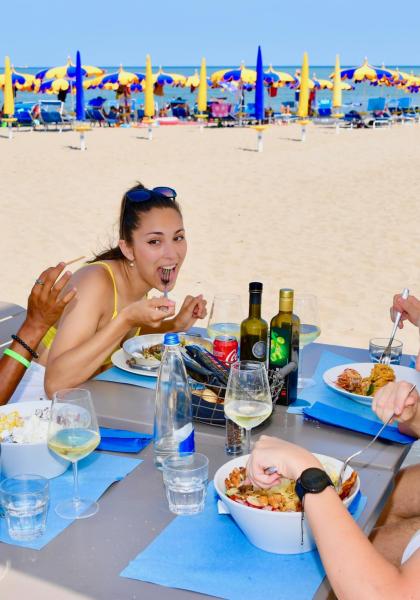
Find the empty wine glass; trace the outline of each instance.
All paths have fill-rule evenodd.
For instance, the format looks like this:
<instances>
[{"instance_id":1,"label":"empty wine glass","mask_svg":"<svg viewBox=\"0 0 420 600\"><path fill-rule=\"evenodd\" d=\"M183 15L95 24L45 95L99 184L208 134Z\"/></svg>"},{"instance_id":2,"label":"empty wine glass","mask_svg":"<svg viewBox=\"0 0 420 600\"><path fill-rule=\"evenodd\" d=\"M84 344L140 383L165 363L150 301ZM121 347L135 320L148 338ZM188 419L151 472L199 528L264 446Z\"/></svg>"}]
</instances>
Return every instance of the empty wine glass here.
<instances>
[{"instance_id":1,"label":"empty wine glass","mask_svg":"<svg viewBox=\"0 0 420 600\"><path fill-rule=\"evenodd\" d=\"M99 429L95 412L89 390L74 388L56 392L53 398L48 433L48 447L59 456L72 462L74 483L73 498L59 503L55 509L57 514L62 518L71 519L85 518L94 515L99 509L96 501L79 498L78 475L78 467L77 462L87 456L96 448L100 441Z\"/></svg>"},{"instance_id":2,"label":"empty wine glass","mask_svg":"<svg viewBox=\"0 0 420 600\"><path fill-rule=\"evenodd\" d=\"M300 293L295 295L293 312L300 318L299 345L300 350L310 343L314 342L319 336L321 332L319 322L318 301L316 296L312 294ZM302 377L302 364L303 352L300 353L299 365L298 388L302 388L309 387L315 384L314 380L310 378L306 378Z\"/></svg>"},{"instance_id":3,"label":"empty wine glass","mask_svg":"<svg viewBox=\"0 0 420 600\"><path fill-rule=\"evenodd\" d=\"M231 366L224 402L224 407L225 415L235 423L246 430L246 443L245 452L250 453L251 429L259 425L269 417L272 411L272 400L266 367L263 363L255 361L238 361Z\"/></svg>"},{"instance_id":4,"label":"empty wine glass","mask_svg":"<svg viewBox=\"0 0 420 600\"><path fill-rule=\"evenodd\" d=\"M244 317L241 304L240 296L236 294L218 294L214 296L210 312L207 330L209 336L213 341L218 335L234 336L239 343L240 337L240 324Z\"/></svg>"}]
</instances>

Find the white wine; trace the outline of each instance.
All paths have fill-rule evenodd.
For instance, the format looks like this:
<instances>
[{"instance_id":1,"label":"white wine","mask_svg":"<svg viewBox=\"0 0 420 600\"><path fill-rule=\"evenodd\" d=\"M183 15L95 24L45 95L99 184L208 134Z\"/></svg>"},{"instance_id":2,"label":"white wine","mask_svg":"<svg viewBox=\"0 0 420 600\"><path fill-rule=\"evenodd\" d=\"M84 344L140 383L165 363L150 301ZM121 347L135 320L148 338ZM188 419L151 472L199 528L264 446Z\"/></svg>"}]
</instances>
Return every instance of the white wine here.
<instances>
[{"instance_id":1,"label":"white wine","mask_svg":"<svg viewBox=\"0 0 420 600\"><path fill-rule=\"evenodd\" d=\"M304 323L300 323L299 347L302 348L310 343L314 342L320 335L321 331L318 326Z\"/></svg>"},{"instance_id":2,"label":"white wine","mask_svg":"<svg viewBox=\"0 0 420 600\"><path fill-rule=\"evenodd\" d=\"M81 428L70 428L57 431L48 441L48 447L59 456L73 462L80 460L91 453L98 445L100 441L100 437L97 431Z\"/></svg>"},{"instance_id":3,"label":"white wine","mask_svg":"<svg viewBox=\"0 0 420 600\"><path fill-rule=\"evenodd\" d=\"M264 402L249 400L235 400L226 402L224 408L226 416L238 425L248 430L253 428L259 425L269 417L272 411L272 405Z\"/></svg>"}]
</instances>

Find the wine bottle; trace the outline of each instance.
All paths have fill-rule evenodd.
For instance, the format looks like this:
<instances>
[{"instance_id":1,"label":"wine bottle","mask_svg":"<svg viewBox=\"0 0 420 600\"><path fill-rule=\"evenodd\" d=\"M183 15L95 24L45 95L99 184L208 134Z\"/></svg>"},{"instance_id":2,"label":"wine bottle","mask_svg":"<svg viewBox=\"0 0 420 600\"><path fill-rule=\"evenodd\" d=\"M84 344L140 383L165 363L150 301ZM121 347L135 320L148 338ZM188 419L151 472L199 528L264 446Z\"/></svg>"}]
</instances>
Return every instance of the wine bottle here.
<instances>
[{"instance_id":1,"label":"wine bottle","mask_svg":"<svg viewBox=\"0 0 420 600\"><path fill-rule=\"evenodd\" d=\"M240 360L250 360L262 362L266 363L267 353L267 347L268 325L266 321L261 318L261 304L263 284L258 282L251 282L249 285L249 317L242 321L240 331Z\"/></svg>"},{"instance_id":2,"label":"wine bottle","mask_svg":"<svg viewBox=\"0 0 420 600\"><path fill-rule=\"evenodd\" d=\"M285 288L280 290L279 299L279 313L272 318L270 326L269 370L278 370L285 366L292 361L296 363L296 367L291 373L286 376L284 384L277 398L273 399L279 404L288 405L297 399L298 364L299 356L299 332L300 322L298 316L293 314L293 301L294 293L292 289Z\"/></svg>"}]
</instances>

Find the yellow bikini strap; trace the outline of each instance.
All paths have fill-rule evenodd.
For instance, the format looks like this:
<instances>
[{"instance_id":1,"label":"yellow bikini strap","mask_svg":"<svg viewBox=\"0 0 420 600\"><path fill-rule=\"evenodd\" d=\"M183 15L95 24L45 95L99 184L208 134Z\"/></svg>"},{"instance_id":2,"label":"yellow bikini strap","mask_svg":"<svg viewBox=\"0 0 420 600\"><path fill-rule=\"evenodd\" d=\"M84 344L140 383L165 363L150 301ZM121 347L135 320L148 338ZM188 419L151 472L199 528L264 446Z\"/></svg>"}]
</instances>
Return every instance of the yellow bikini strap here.
<instances>
[{"instance_id":1,"label":"yellow bikini strap","mask_svg":"<svg viewBox=\"0 0 420 600\"><path fill-rule=\"evenodd\" d=\"M106 268L112 280L114 291L114 309L112 317L113 320L117 315L118 313L118 297L116 284L114 274L109 264L102 261L97 261L89 264L96 265L101 265Z\"/></svg>"}]
</instances>

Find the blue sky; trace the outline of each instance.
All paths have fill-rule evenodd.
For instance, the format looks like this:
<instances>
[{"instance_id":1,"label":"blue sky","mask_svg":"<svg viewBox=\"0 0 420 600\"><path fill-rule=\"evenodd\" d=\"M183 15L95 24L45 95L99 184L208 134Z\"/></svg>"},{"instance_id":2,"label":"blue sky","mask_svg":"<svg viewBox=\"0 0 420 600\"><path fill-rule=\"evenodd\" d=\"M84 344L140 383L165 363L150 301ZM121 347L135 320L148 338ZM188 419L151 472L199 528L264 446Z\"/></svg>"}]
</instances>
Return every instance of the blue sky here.
<instances>
[{"instance_id":1,"label":"blue sky","mask_svg":"<svg viewBox=\"0 0 420 600\"><path fill-rule=\"evenodd\" d=\"M14 0L7 26L4 9L1 16L0 58L9 53L14 65L47 66L63 64L68 54L75 55L76 49L81 49L83 63L99 65L144 65L146 53L151 53L153 65L197 65L204 54L209 65L234 65L243 61L252 66L255 62L257 46L262 44L264 64L290 65L300 63L303 51L308 50L311 65L330 65L339 51L342 64L359 64L366 55L373 64L391 64L395 65L420 64L420 46L415 24L420 19L420 3L410 0L389 6L385 1L354 0L345 3L329 0L304 0L300 2L267 0L194 0L139 0L123 1L73 0L65 3L49 0Z\"/></svg>"}]
</instances>

